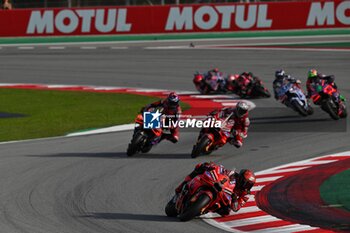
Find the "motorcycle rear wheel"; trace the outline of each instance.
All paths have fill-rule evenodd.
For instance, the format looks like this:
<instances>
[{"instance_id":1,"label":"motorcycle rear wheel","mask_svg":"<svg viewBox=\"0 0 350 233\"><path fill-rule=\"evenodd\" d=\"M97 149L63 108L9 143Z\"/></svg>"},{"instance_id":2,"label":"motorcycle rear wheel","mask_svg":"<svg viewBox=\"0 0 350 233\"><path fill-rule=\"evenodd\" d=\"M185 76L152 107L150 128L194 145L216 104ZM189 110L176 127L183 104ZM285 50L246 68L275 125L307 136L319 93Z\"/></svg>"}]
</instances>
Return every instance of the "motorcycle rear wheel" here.
<instances>
[{"instance_id":1,"label":"motorcycle rear wheel","mask_svg":"<svg viewBox=\"0 0 350 233\"><path fill-rule=\"evenodd\" d=\"M335 107L333 102L331 101L333 100L327 100L329 101L325 101L322 105L323 109L329 114L331 118L335 120L339 120L340 117L339 116L337 113L338 113L337 109ZM333 105L334 107L331 106Z\"/></svg>"},{"instance_id":2,"label":"motorcycle rear wheel","mask_svg":"<svg viewBox=\"0 0 350 233\"><path fill-rule=\"evenodd\" d=\"M201 214L203 208L204 208L209 204L211 200L210 197L204 194L200 196L199 196L197 200L193 203L190 204L183 212L184 213L179 214L178 217L180 220L181 221L188 221L192 219Z\"/></svg>"},{"instance_id":3,"label":"motorcycle rear wheel","mask_svg":"<svg viewBox=\"0 0 350 233\"><path fill-rule=\"evenodd\" d=\"M200 140L194 147L192 151L191 156L193 158L195 158L203 153L209 153L204 150L208 145L209 145L211 141L207 136L203 136Z\"/></svg>"},{"instance_id":4,"label":"motorcycle rear wheel","mask_svg":"<svg viewBox=\"0 0 350 233\"><path fill-rule=\"evenodd\" d=\"M295 110L296 111L302 116L308 116L308 112L296 101L295 100L291 103L292 105Z\"/></svg>"},{"instance_id":5,"label":"motorcycle rear wheel","mask_svg":"<svg viewBox=\"0 0 350 233\"><path fill-rule=\"evenodd\" d=\"M341 113L340 118L346 118L347 116L347 110L348 109L344 108L342 114Z\"/></svg>"},{"instance_id":6,"label":"motorcycle rear wheel","mask_svg":"<svg viewBox=\"0 0 350 233\"><path fill-rule=\"evenodd\" d=\"M175 198L172 198L167 204L165 208L165 212L168 217L176 217L178 214L176 209L175 206L174 200L173 199Z\"/></svg>"},{"instance_id":7,"label":"motorcycle rear wheel","mask_svg":"<svg viewBox=\"0 0 350 233\"><path fill-rule=\"evenodd\" d=\"M266 88L266 90L261 86L259 86L255 88L255 90L257 94L257 96L259 96L268 98L272 95L270 93Z\"/></svg>"}]
</instances>

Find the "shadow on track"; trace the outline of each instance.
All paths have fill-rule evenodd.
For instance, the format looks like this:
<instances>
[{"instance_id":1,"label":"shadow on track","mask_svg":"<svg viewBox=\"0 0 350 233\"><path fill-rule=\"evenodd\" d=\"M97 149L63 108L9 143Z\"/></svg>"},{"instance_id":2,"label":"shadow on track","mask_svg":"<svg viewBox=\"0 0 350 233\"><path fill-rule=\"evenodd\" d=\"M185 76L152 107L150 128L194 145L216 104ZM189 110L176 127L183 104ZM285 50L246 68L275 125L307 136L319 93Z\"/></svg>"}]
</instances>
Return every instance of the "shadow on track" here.
<instances>
[{"instance_id":1,"label":"shadow on track","mask_svg":"<svg viewBox=\"0 0 350 233\"><path fill-rule=\"evenodd\" d=\"M105 153L62 153L58 154L40 155L27 155L27 157L31 157L52 158L100 158L121 159L144 159L142 158L151 159L191 159L190 154L191 153L187 153L165 154L151 154L153 153L145 154L137 154L131 157L127 157L126 152L119 152L111 153L113 152L109 152Z\"/></svg>"},{"instance_id":2,"label":"shadow on track","mask_svg":"<svg viewBox=\"0 0 350 233\"><path fill-rule=\"evenodd\" d=\"M101 219L110 220L133 220L146 221L165 222L175 222L179 221L175 218L170 218L164 215L157 215L143 214L139 214L119 213L99 213L93 212L95 213L88 213L90 214L80 216L80 217L87 218Z\"/></svg>"}]
</instances>

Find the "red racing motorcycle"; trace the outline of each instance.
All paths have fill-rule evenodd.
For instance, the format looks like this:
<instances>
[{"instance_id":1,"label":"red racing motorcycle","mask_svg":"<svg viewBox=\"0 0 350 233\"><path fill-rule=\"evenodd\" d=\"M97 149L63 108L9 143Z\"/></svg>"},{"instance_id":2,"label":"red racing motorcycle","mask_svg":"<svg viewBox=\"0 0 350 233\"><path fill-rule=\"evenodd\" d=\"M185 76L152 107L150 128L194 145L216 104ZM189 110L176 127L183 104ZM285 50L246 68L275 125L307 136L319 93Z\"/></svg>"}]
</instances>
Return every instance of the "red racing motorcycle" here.
<instances>
[{"instance_id":1,"label":"red racing motorcycle","mask_svg":"<svg viewBox=\"0 0 350 233\"><path fill-rule=\"evenodd\" d=\"M128 156L132 156L135 154L140 152L145 153L149 152L153 146L157 144L161 141L162 135L166 131L162 127L158 128L154 128L146 129L143 126L144 119L143 118L143 114L141 113L139 114L138 114L135 120L135 127L133 136L130 143L129 144L127 150L127 154ZM152 109L147 110L151 112L156 110L157 109L151 108ZM161 113L163 109L159 109Z\"/></svg>"},{"instance_id":2,"label":"red racing motorcycle","mask_svg":"<svg viewBox=\"0 0 350 233\"><path fill-rule=\"evenodd\" d=\"M182 221L188 221L196 217L209 212L217 212L220 208L231 205L232 199L232 194L235 187L235 183L230 181L229 176L220 173L221 166L217 166L214 170L206 171L202 174L197 176L185 185L183 187L179 195L175 195L166 205L165 210L166 215L170 217L178 217Z\"/></svg>"},{"instance_id":3,"label":"red racing motorcycle","mask_svg":"<svg viewBox=\"0 0 350 233\"><path fill-rule=\"evenodd\" d=\"M325 81L327 80L322 80L321 83L321 89L319 92L312 95L311 98L312 99L314 104L322 106L321 107L321 109L328 113L332 119L337 120L340 118L344 118L347 116L347 112L345 103L340 99L340 96L336 89L330 84Z\"/></svg>"},{"instance_id":4,"label":"red racing motorcycle","mask_svg":"<svg viewBox=\"0 0 350 233\"><path fill-rule=\"evenodd\" d=\"M231 129L234 122L229 121L229 120L233 113L231 113L227 118L223 120L224 119L215 118L216 121L221 121L221 126L220 128L218 127L202 128L200 134L199 138L193 148L191 155L192 158L195 158L200 155L205 154L209 154L213 151L218 149L226 144L228 139L231 135Z\"/></svg>"},{"instance_id":5,"label":"red racing motorcycle","mask_svg":"<svg viewBox=\"0 0 350 233\"><path fill-rule=\"evenodd\" d=\"M264 84L261 79L255 76L246 77L249 75L230 75L227 77L226 88L226 89L239 96L242 98L256 98L260 97L269 98L271 95L269 91L264 85Z\"/></svg>"}]
</instances>

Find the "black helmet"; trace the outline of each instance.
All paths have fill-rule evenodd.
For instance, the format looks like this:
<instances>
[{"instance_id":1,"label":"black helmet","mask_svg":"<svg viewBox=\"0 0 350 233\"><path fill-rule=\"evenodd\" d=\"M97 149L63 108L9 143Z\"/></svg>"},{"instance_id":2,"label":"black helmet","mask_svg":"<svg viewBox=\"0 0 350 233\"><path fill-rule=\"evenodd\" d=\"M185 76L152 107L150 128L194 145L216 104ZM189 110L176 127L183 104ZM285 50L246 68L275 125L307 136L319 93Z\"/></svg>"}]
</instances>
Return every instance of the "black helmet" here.
<instances>
[{"instance_id":1,"label":"black helmet","mask_svg":"<svg viewBox=\"0 0 350 233\"><path fill-rule=\"evenodd\" d=\"M256 180L255 174L251 171L247 169L242 169L238 175L237 184L237 188L244 190L250 190L253 186L255 184Z\"/></svg>"},{"instance_id":2,"label":"black helmet","mask_svg":"<svg viewBox=\"0 0 350 233\"><path fill-rule=\"evenodd\" d=\"M240 117L239 118L243 116L248 112L249 108L249 106L244 102L241 101L237 103L235 110L236 117Z\"/></svg>"},{"instance_id":3,"label":"black helmet","mask_svg":"<svg viewBox=\"0 0 350 233\"><path fill-rule=\"evenodd\" d=\"M278 78L282 78L286 76L286 74L284 70L282 68L281 70L277 70L275 73L275 77Z\"/></svg>"}]
</instances>

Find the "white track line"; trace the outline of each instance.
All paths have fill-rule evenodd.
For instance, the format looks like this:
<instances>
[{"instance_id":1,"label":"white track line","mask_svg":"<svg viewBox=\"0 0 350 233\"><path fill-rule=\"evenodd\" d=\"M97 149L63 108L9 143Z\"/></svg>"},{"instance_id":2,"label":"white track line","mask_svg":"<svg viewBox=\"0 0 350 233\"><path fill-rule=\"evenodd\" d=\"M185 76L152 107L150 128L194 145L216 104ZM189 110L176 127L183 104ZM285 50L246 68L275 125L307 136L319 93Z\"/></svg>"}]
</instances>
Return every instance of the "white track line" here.
<instances>
[{"instance_id":1,"label":"white track line","mask_svg":"<svg viewBox=\"0 0 350 233\"><path fill-rule=\"evenodd\" d=\"M278 227L273 227L260 230L252 231L250 232L253 233L290 233L300 231L306 231L311 230L318 229L320 228L313 227L306 225L296 224L292 224L294 225L290 225Z\"/></svg>"},{"instance_id":2,"label":"white track line","mask_svg":"<svg viewBox=\"0 0 350 233\"><path fill-rule=\"evenodd\" d=\"M80 47L80 49L87 50L92 50L97 49L97 47L91 46L84 46Z\"/></svg>"},{"instance_id":3,"label":"white track line","mask_svg":"<svg viewBox=\"0 0 350 233\"><path fill-rule=\"evenodd\" d=\"M191 95L190 97L194 98L207 99L215 99L219 98L217 99L224 98L233 98L233 96L227 95Z\"/></svg>"},{"instance_id":4,"label":"white track line","mask_svg":"<svg viewBox=\"0 0 350 233\"><path fill-rule=\"evenodd\" d=\"M94 130L93 131L93 134L97 134L113 132L119 131L130 130L134 129L135 124L126 124L122 125L114 126L111 127ZM72 133L65 136L69 136L67 137L75 136L90 135L92 132L92 131L84 131L86 132L82 132Z\"/></svg>"},{"instance_id":5,"label":"white track line","mask_svg":"<svg viewBox=\"0 0 350 233\"><path fill-rule=\"evenodd\" d=\"M259 191L266 185L254 185L251 190L252 191Z\"/></svg>"},{"instance_id":6,"label":"white track line","mask_svg":"<svg viewBox=\"0 0 350 233\"><path fill-rule=\"evenodd\" d=\"M265 175L273 174L284 173L293 172L301 170L308 168L310 167L308 166L304 166L306 167L300 167L285 169L276 170L272 170L268 172L262 173Z\"/></svg>"},{"instance_id":7,"label":"white track line","mask_svg":"<svg viewBox=\"0 0 350 233\"><path fill-rule=\"evenodd\" d=\"M233 102L235 101L238 102L242 100L237 97L237 99L214 99L213 102L217 102L222 103Z\"/></svg>"},{"instance_id":8,"label":"white track line","mask_svg":"<svg viewBox=\"0 0 350 233\"><path fill-rule=\"evenodd\" d=\"M274 181L284 176L272 176L274 177L259 178L256 179L256 182L257 184L263 182Z\"/></svg>"},{"instance_id":9,"label":"white track line","mask_svg":"<svg viewBox=\"0 0 350 233\"><path fill-rule=\"evenodd\" d=\"M22 46L17 48L20 50L32 50L35 48L31 46Z\"/></svg>"},{"instance_id":10,"label":"white track line","mask_svg":"<svg viewBox=\"0 0 350 233\"><path fill-rule=\"evenodd\" d=\"M319 165L335 162L339 160L321 160L319 161L310 161L306 163L296 163L292 166L305 165ZM287 165L286 167L288 167Z\"/></svg>"},{"instance_id":11,"label":"white track line","mask_svg":"<svg viewBox=\"0 0 350 233\"><path fill-rule=\"evenodd\" d=\"M261 209L260 209L256 206L253 206L249 207L242 207L239 211L239 212L233 214L235 214L249 213L254 212L261 211Z\"/></svg>"},{"instance_id":12,"label":"white track line","mask_svg":"<svg viewBox=\"0 0 350 233\"><path fill-rule=\"evenodd\" d=\"M121 50L128 49L128 47L110 47L110 49L115 50Z\"/></svg>"},{"instance_id":13,"label":"white track line","mask_svg":"<svg viewBox=\"0 0 350 233\"><path fill-rule=\"evenodd\" d=\"M67 47L61 46L51 46L49 47L48 48L48 49L55 50L63 50Z\"/></svg>"},{"instance_id":14,"label":"white track line","mask_svg":"<svg viewBox=\"0 0 350 233\"><path fill-rule=\"evenodd\" d=\"M219 222L222 224L229 227L235 227L251 225L259 223L267 223L273 221L282 221L282 220L270 215L265 215L263 216L247 218L233 221L223 222Z\"/></svg>"},{"instance_id":15,"label":"white track line","mask_svg":"<svg viewBox=\"0 0 350 233\"><path fill-rule=\"evenodd\" d=\"M222 106L236 106L237 105L237 101L236 103L222 103Z\"/></svg>"}]
</instances>

